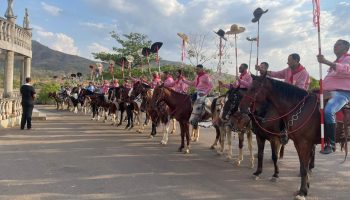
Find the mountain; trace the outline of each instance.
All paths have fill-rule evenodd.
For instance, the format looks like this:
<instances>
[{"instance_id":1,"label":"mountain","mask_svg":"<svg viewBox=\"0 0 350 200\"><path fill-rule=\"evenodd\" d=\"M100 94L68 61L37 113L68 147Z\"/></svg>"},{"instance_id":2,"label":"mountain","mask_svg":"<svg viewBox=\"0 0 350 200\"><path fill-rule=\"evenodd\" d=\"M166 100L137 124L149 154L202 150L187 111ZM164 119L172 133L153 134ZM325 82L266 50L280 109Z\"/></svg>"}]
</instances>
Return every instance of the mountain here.
<instances>
[{"instance_id":1,"label":"mountain","mask_svg":"<svg viewBox=\"0 0 350 200\"><path fill-rule=\"evenodd\" d=\"M53 50L48 47L43 45L33 39L32 44L32 53L33 51L32 66L33 70L50 72L50 74L54 74L58 72L68 74L80 72L84 74L89 73L89 65L97 63L96 62L85 58L74 55L70 55L59 51ZM160 61L161 66L166 65L181 65L180 62L169 61L165 60ZM151 66L156 67L156 63L151 63ZM107 68L107 63L104 67Z\"/></svg>"},{"instance_id":2,"label":"mountain","mask_svg":"<svg viewBox=\"0 0 350 200\"><path fill-rule=\"evenodd\" d=\"M34 40L32 42L32 49L33 55L32 62L32 66L34 70L41 70L57 72L74 73L79 72L84 73L88 73L89 70L88 66L97 62L88 59L73 55L71 55L54 50L51 49Z\"/></svg>"}]
</instances>

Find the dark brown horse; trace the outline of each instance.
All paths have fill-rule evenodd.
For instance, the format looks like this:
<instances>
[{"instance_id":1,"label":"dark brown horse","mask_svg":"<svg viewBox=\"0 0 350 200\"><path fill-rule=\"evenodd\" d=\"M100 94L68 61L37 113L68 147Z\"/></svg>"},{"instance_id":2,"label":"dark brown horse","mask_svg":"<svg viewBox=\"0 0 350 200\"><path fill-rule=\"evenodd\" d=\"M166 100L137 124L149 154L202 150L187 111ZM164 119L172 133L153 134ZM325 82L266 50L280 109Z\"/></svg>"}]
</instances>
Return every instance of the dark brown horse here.
<instances>
[{"instance_id":1,"label":"dark brown horse","mask_svg":"<svg viewBox=\"0 0 350 200\"><path fill-rule=\"evenodd\" d=\"M320 144L320 114L318 111L318 102L316 94L310 94L303 90L289 84L268 78L264 77L255 78L252 86L243 97L240 103L240 109L247 110L249 106L253 112L254 110L266 102L270 104L270 107L276 110L278 114L278 118L283 121L285 132L293 141L299 157L300 166L301 184L296 199L304 199L307 195L310 184L309 179L309 175L310 163L313 162L314 156L315 144ZM263 129L269 134L278 136L282 133L265 129L261 126L261 122L256 120L256 116L252 111L251 115L253 119L259 127Z\"/></svg>"},{"instance_id":2,"label":"dark brown horse","mask_svg":"<svg viewBox=\"0 0 350 200\"><path fill-rule=\"evenodd\" d=\"M253 119L252 123L252 127L253 131L256 135L257 144L258 148L258 161L257 170L253 174L257 180L262 173L263 169L263 163L264 149L266 140L270 141L271 146L272 158L274 165L274 173L272 176L271 180L275 181L279 176L278 159L283 157L284 149L280 141L280 137L276 135L269 134L259 127ZM240 118L245 119L247 115L241 115L241 113L237 115L238 111L239 104L241 100L247 91L246 89L237 89L233 88L228 91L225 98L225 104L220 117L225 121L229 120L232 121L238 121L242 122L245 120L236 120ZM277 132L280 130L280 125L278 121L269 121L262 123L262 118L258 117L257 119L263 128ZM277 117L277 113L274 108L270 108L265 115L264 118L268 118ZM261 116L262 112L259 113L255 112L254 114ZM313 168L313 164L311 167Z\"/></svg>"},{"instance_id":3,"label":"dark brown horse","mask_svg":"<svg viewBox=\"0 0 350 200\"><path fill-rule=\"evenodd\" d=\"M166 87L162 84L154 89L154 90L151 102L152 102L152 106L157 107L160 103L164 101L168 105L170 109L170 116L174 117L178 121L180 125L181 135L181 144L178 150L181 152L185 147L185 153L189 153L190 144L189 123L189 119L191 115L192 109L190 96L186 94L182 94L174 91L171 89ZM187 143L186 148L184 142L186 136Z\"/></svg>"}]
</instances>

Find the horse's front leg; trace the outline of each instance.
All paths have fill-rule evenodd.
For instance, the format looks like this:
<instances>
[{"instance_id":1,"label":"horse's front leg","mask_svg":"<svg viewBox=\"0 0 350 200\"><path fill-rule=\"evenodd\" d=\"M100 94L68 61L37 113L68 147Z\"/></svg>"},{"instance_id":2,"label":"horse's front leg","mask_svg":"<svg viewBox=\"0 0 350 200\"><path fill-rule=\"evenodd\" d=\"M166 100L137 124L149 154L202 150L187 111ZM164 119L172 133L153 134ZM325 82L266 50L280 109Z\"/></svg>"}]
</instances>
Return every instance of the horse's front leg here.
<instances>
[{"instance_id":1,"label":"horse's front leg","mask_svg":"<svg viewBox=\"0 0 350 200\"><path fill-rule=\"evenodd\" d=\"M311 175L312 172L312 170L315 166L315 151L316 145L313 145L311 152L311 157L309 165L309 172Z\"/></svg>"},{"instance_id":2,"label":"horse's front leg","mask_svg":"<svg viewBox=\"0 0 350 200\"><path fill-rule=\"evenodd\" d=\"M278 158L282 143L281 145L281 143L279 138L277 137L272 137L270 140L272 154L272 158L274 165L274 173L270 180L273 182L275 182L277 181L279 177L279 173Z\"/></svg>"},{"instance_id":3,"label":"horse's front leg","mask_svg":"<svg viewBox=\"0 0 350 200\"><path fill-rule=\"evenodd\" d=\"M253 174L254 179L259 179L259 177L263 170L263 163L264 149L266 140L259 135L259 134L263 134L258 132L256 135L257 144L258 148L258 164L257 169ZM258 131L260 131L259 129Z\"/></svg>"},{"instance_id":4,"label":"horse's front leg","mask_svg":"<svg viewBox=\"0 0 350 200\"><path fill-rule=\"evenodd\" d=\"M224 125L220 125L219 127L220 137L220 147L217 151L218 154L221 155L224 153L225 145L226 133L227 135Z\"/></svg>"},{"instance_id":5,"label":"horse's front leg","mask_svg":"<svg viewBox=\"0 0 350 200\"><path fill-rule=\"evenodd\" d=\"M123 118L124 110L120 110L120 114L121 112L119 122L117 126L120 126L122 124Z\"/></svg>"},{"instance_id":6,"label":"horse's front leg","mask_svg":"<svg viewBox=\"0 0 350 200\"><path fill-rule=\"evenodd\" d=\"M308 175L309 169L309 165L311 158L312 150L313 146L314 145L309 142L302 143L302 145L300 141L300 143L294 143L296 149L299 157L300 166L301 184L299 191L298 191L296 196L295 199L305 199L308 193L309 183L309 173Z\"/></svg>"},{"instance_id":7,"label":"horse's front leg","mask_svg":"<svg viewBox=\"0 0 350 200\"><path fill-rule=\"evenodd\" d=\"M172 127L172 132L171 130L170 134L174 134L176 131L176 119L174 118L171 119Z\"/></svg>"},{"instance_id":8,"label":"horse's front leg","mask_svg":"<svg viewBox=\"0 0 350 200\"><path fill-rule=\"evenodd\" d=\"M218 141L219 143L220 137L220 131L219 127L215 125L214 127L216 132L216 136L214 142L210 147L210 149L215 149L215 146L216 148Z\"/></svg>"},{"instance_id":9,"label":"horse's front leg","mask_svg":"<svg viewBox=\"0 0 350 200\"><path fill-rule=\"evenodd\" d=\"M189 127L189 123L187 120L184 125L185 132L184 135L185 133L187 143L186 148L184 153L188 154L189 152L190 154L190 140Z\"/></svg>"},{"instance_id":10,"label":"horse's front leg","mask_svg":"<svg viewBox=\"0 0 350 200\"><path fill-rule=\"evenodd\" d=\"M184 122L179 122L180 124L181 138L181 144L179 148L178 149L179 153L180 151L181 153L184 148L184 143L185 133L186 135L185 130L186 132Z\"/></svg>"}]
</instances>

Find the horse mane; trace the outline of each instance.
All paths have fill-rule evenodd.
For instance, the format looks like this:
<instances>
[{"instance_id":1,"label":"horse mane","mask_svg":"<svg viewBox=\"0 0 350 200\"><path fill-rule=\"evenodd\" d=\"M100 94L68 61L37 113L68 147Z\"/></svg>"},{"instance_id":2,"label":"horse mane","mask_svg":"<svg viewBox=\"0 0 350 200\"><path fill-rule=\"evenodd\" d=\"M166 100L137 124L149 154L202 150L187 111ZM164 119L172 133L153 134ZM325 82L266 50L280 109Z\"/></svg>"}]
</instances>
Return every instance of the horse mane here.
<instances>
[{"instance_id":1,"label":"horse mane","mask_svg":"<svg viewBox=\"0 0 350 200\"><path fill-rule=\"evenodd\" d=\"M149 89L151 88L151 86L145 83L141 83L144 88Z\"/></svg>"},{"instance_id":2,"label":"horse mane","mask_svg":"<svg viewBox=\"0 0 350 200\"><path fill-rule=\"evenodd\" d=\"M288 99L299 100L305 97L308 93L308 92L293 85L281 81L266 77L265 79L269 81L271 81L270 82L272 86L272 90L280 94L284 97Z\"/></svg>"},{"instance_id":3,"label":"horse mane","mask_svg":"<svg viewBox=\"0 0 350 200\"><path fill-rule=\"evenodd\" d=\"M221 95L213 99L213 101L211 105L211 110L213 114L214 108L215 110L217 100L220 98L226 97L224 96L226 95Z\"/></svg>"}]
</instances>

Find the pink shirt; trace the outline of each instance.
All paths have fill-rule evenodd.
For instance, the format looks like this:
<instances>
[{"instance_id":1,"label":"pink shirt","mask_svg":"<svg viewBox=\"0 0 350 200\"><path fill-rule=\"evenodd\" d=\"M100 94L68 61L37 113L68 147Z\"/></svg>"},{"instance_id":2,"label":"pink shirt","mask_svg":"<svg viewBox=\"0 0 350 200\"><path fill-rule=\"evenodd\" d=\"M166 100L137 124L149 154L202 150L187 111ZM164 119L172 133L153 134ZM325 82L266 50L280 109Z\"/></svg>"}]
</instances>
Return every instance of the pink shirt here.
<instances>
[{"instance_id":1,"label":"pink shirt","mask_svg":"<svg viewBox=\"0 0 350 200\"><path fill-rule=\"evenodd\" d=\"M302 89L307 90L310 84L310 78L308 73L305 69L301 71L296 73L293 75L292 71L289 67L285 69L280 71L274 72L271 71L271 72L270 76L273 78L284 79L284 81ZM292 76L293 82L289 81L291 80L291 76Z\"/></svg>"},{"instance_id":2,"label":"pink shirt","mask_svg":"<svg viewBox=\"0 0 350 200\"><path fill-rule=\"evenodd\" d=\"M195 87L197 92L204 93L205 95L209 94L213 87L212 81L211 80L208 74L204 73L204 74L197 75L194 81L193 82L189 81L183 81L188 84L196 86Z\"/></svg>"},{"instance_id":3,"label":"pink shirt","mask_svg":"<svg viewBox=\"0 0 350 200\"><path fill-rule=\"evenodd\" d=\"M158 77L154 77L156 78L153 78L152 82L150 84L151 88L153 88L153 89L161 84L161 79Z\"/></svg>"},{"instance_id":4,"label":"pink shirt","mask_svg":"<svg viewBox=\"0 0 350 200\"><path fill-rule=\"evenodd\" d=\"M177 79L170 84L168 85L171 87L173 87L173 90L180 93L186 94L188 90L188 85L180 78Z\"/></svg>"},{"instance_id":5,"label":"pink shirt","mask_svg":"<svg viewBox=\"0 0 350 200\"><path fill-rule=\"evenodd\" d=\"M168 87L174 90L174 88L173 88L175 84L173 83L175 83L173 77L172 76L168 76L164 81L164 86Z\"/></svg>"},{"instance_id":6,"label":"pink shirt","mask_svg":"<svg viewBox=\"0 0 350 200\"><path fill-rule=\"evenodd\" d=\"M253 81L252 77L250 73L242 73L240 77L240 82L236 81L235 83L231 84L224 84L224 87L230 89L232 87L238 88L237 87L239 86L241 88L249 88L251 85Z\"/></svg>"},{"instance_id":7,"label":"pink shirt","mask_svg":"<svg viewBox=\"0 0 350 200\"><path fill-rule=\"evenodd\" d=\"M350 54L345 54L335 61L336 65L335 70L330 68L325 78L324 77L323 86L324 90L330 90L328 91L337 90L345 90L350 91Z\"/></svg>"},{"instance_id":8,"label":"pink shirt","mask_svg":"<svg viewBox=\"0 0 350 200\"><path fill-rule=\"evenodd\" d=\"M109 84L103 84L101 87L101 93L104 94L108 92L109 88Z\"/></svg>"}]
</instances>

